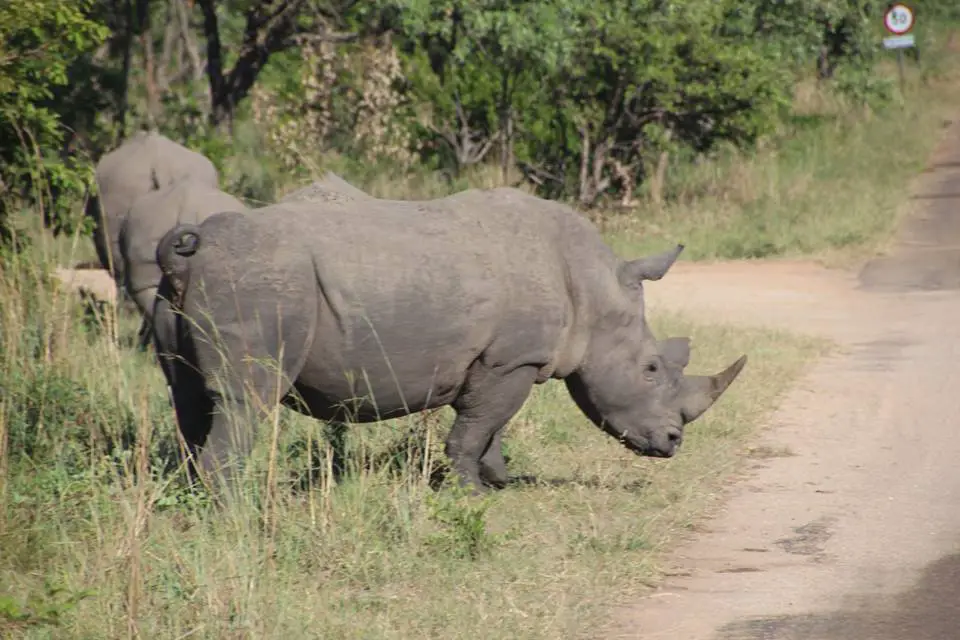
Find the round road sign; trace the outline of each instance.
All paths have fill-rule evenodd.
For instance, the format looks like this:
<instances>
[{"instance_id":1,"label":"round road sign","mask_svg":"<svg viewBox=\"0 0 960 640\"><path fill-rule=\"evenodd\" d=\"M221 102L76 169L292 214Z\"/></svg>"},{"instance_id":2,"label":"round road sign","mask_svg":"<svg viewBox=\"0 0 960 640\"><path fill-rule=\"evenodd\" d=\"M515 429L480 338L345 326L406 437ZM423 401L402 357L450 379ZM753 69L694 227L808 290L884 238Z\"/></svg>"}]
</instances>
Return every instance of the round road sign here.
<instances>
[{"instance_id":1,"label":"round road sign","mask_svg":"<svg viewBox=\"0 0 960 640\"><path fill-rule=\"evenodd\" d=\"M912 29L914 21L914 14L912 9L906 5L901 3L896 3L887 10L884 15L884 23L885 27L891 34L898 35L904 35Z\"/></svg>"}]
</instances>

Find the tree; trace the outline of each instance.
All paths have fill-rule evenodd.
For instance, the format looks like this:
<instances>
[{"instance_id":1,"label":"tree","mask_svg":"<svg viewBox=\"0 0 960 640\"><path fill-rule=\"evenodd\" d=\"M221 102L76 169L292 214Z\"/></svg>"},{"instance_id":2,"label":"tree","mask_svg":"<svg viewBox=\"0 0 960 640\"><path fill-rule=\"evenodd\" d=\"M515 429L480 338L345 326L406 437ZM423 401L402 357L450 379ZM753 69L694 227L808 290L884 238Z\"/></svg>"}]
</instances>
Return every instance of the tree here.
<instances>
[{"instance_id":1,"label":"tree","mask_svg":"<svg viewBox=\"0 0 960 640\"><path fill-rule=\"evenodd\" d=\"M67 191L76 196L84 192L87 182L87 168L80 159L61 155L64 134L55 98L55 89L68 86L68 71L77 60L95 50L107 38L108 30L90 17L94 6L93 0L21 0L0 4L0 198L7 207L12 196L40 206L47 219L62 220L65 208L51 212L51 190ZM9 234L4 208L0 213L0 233Z\"/></svg>"},{"instance_id":2,"label":"tree","mask_svg":"<svg viewBox=\"0 0 960 640\"><path fill-rule=\"evenodd\" d=\"M392 5L401 17L400 28L405 37L402 47L407 59L410 88L415 100L432 106L425 124L426 135L437 138L449 150L454 170L484 161L496 144L500 145L500 163L505 183L509 181L509 170L512 165L517 116L529 101L540 95L535 86L542 81L544 72L555 68L570 45L563 22L564 5L549 1L521 1L487 0L451 5L443 0L399 0Z\"/></svg>"},{"instance_id":3,"label":"tree","mask_svg":"<svg viewBox=\"0 0 960 640\"><path fill-rule=\"evenodd\" d=\"M552 194L575 193L581 204L590 206L618 182L622 201L630 202L630 190L645 179L648 165L668 149L681 146L705 152L721 140L747 145L771 128L790 98L790 79L775 62L765 58L752 39L725 33L731 9L739 4L729 1L691 0L680 6L666 0L588 2L584 0L567 0L574 13L567 26L573 49L553 74L544 77L541 83L551 88L551 95L537 106L537 115L527 114L527 120L536 122L535 135L527 137L518 154L530 176Z\"/></svg>"},{"instance_id":4,"label":"tree","mask_svg":"<svg viewBox=\"0 0 960 640\"><path fill-rule=\"evenodd\" d=\"M308 0L238 0L234 2L218 2L214 0L197 0L203 14L203 27L207 45L207 71L210 89L211 104L209 117L212 124L216 126L231 122L238 103L247 96L271 55L287 49L305 40L337 42L344 42L356 39L357 33L336 31L348 11L355 5L357 0L347 0L340 6L332 7ZM217 9L221 6L245 16L245 23L236 58L229 70L225 70L225 57L222 43L221 22Z\"/></svg>"}]
</instances>

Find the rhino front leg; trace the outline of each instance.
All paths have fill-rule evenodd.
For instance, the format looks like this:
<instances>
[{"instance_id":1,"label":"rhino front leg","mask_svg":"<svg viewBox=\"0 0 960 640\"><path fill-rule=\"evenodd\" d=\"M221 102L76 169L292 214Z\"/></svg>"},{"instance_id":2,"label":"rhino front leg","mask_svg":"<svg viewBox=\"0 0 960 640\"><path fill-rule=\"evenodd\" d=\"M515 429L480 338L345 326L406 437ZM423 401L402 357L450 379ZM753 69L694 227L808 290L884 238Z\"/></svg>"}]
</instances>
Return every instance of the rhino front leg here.
<instances>
[{"instance_id":1,"label":"rhino front leg","mask_svg":"<svg viewBox=\"0 0 960 640\"><path fill-rule=\"evenodd\" d=\"M538 372L537 367L522 367L505 373L490 369L478 362L470 370L465 388L451 406L458 414L446 442L445 451L460 479L461 485L472 485L474 492L485 492L484 476L490 475L493 480L500 474L505 482L506 471L500 448L500 432L523 405L533 386ZM481 458L486 461L481 465Z\"/></svg>"},{"instance_id":2,"label":"rhino front leg","mask_svg":"<svg viewBox=\"0 0 960 640\"><path fill-rule=\"evenodd\" d=\"M485 484L498 488L503 488L508 482L507 468L502 449L502 435L505 427L501 427L494 435L480 461L480 474L481 478Z\"/></svg>"}]
</instances>

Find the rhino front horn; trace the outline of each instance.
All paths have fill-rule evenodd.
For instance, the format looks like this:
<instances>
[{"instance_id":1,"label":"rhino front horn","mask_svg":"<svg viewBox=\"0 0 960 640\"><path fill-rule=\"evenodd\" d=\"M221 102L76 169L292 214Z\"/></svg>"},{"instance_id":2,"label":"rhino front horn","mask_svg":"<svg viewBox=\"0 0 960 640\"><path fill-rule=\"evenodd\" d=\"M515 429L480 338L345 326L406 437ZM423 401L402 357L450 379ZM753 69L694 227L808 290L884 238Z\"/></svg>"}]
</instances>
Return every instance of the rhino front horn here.
<instances>
[{"instance_id":1,"label":"rhino front horn","mask_svg":"<svg viewBox=\"0 0 960 640\"><path fill-rule=\"evenodd\" d=\"M716 400L720 397L739 375L747 361L747 356L743 355L725 370L718 374L710 376L684 376L684 391L681 395L681 411L684 423L692 422L709 409Z\"/></svg>"}]
</instances>

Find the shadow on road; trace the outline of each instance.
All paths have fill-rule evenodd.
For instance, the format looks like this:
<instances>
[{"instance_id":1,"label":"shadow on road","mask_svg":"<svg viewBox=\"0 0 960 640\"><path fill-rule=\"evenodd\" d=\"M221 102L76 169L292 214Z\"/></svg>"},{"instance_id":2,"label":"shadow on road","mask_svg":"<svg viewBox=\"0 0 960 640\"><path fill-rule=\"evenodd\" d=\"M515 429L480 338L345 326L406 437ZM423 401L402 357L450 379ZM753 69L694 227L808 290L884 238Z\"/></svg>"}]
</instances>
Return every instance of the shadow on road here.
<instances>
[{"instance_id":1,"label":"shadow on road","mask_svg":"<svg viewBox=\"0 0 960 640\"><path fill-rule=\"evenodd\" d=\"M717 640L948 640L960 637L960 553L940 559L926 568L921 578L913 588L893 598L886 596L865 599L851 608L819 614L777 616L736 621L720 628L716 636Z\"/></svg>"}]
</instances>

